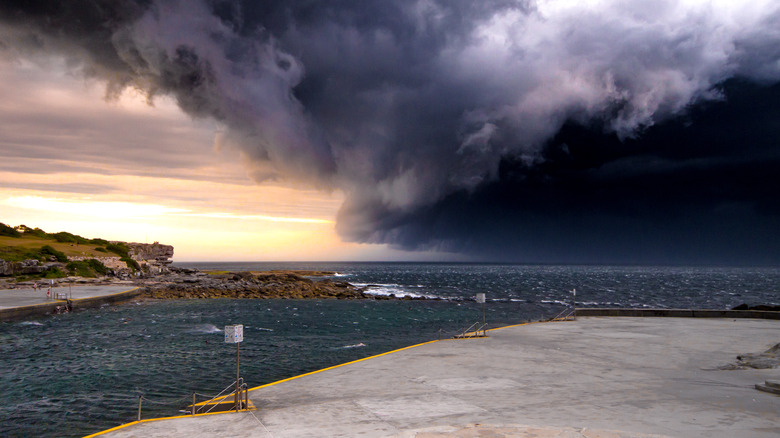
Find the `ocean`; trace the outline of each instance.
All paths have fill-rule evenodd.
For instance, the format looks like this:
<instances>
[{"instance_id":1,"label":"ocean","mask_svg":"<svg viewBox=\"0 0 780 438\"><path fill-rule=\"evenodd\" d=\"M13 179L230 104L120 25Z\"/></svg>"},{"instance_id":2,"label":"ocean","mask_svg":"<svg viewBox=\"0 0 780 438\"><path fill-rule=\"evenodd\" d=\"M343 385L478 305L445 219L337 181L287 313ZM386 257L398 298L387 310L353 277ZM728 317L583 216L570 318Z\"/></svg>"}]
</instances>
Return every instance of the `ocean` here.
<instances>
[{"instance_id":1,"label":"ocean","mask_svg":"<svg viewBox=\"0 0 780 438\"><path fill-rule=\"evenodd\" d=\"M727 309L742 303L780 305L780 268L585 266L417 263L176 263L182 267L223 270L301 269L334 271L338 279L369 288L373 294L436 298L441 300L342 301L328 300L187 300L132 303L22 321L0 323L0 437L31 436L80 437L135 420L140 396L144 397L142 418L177 415L192 399L192 393L215 394L235 379L235 345L224 343L224 325L244 324L244 341L240 345L241 374L251 387L453 334L482 319L483 306L472 299L477 292L488 296L484 309L486 322L492 327L553 317L570 305L575 287L578 307L702 308Z\"/></svg>"}]
</instances>

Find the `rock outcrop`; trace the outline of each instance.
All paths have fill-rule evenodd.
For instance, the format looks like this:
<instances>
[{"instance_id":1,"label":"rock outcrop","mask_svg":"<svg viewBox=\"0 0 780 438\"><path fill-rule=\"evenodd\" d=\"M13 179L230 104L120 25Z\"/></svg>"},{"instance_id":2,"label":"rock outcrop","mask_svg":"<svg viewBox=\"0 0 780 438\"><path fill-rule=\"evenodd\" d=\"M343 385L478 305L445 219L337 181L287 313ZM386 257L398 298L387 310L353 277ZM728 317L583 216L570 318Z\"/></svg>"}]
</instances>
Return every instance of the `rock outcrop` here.
<instances>
[{"instance_id":1,"label":"rock outcrop","mask_svg":"<svg viewBox=\"0 0 780 438\"><path fill-rule=\"evenodd\" d=\"M769 311L780 311L780 305L756 305L750 306L745 303L739 305L732 308L732 310L748 310Z\"/></svg>"},{"instance_id":2,"label":"rock outcrop","mask_svg":"<svg viewBox=\"0 0 780 438\"><path fill-rule=\"evenodd\" d=\"M155 283L147 283L144 289L144 294L147 298L162 299L196 298L251 298L255 299L274 298L301 299L383 299L386 297L377 297L367 294L363 290L348 283L326 279L312 279L290 272L272 272L260 273L242 272L214 275L192 270L186 270L171 268L171 274L158 277Z\"/></svg>"},{"instance_id":3,"label":"rock outcrop","mask_svg":"<svg viewBox=\"0 0 780 438\"><path fill-rule=\"evenodd\" d=\"M18 262L11 262L3 260L0 260L0 276L28 275L31 274L40 274L49 268L35 259L28 259Z\"/></svg>"},{"instance_id":4,"label":"rock outcrop","mask_svg":"<svg viewBox=\"0 0 780 438\"><path fill-rule=\"evenodd\" d=\"M151 244L139 243L127 243L128 250L128 255L134 260L138 262L145 274L154 275L161 274L169 271L168 267L172 262L172 258L174 254L174 247L171 245L166 245L155 242Z\"/></svg>"}]
</instances>

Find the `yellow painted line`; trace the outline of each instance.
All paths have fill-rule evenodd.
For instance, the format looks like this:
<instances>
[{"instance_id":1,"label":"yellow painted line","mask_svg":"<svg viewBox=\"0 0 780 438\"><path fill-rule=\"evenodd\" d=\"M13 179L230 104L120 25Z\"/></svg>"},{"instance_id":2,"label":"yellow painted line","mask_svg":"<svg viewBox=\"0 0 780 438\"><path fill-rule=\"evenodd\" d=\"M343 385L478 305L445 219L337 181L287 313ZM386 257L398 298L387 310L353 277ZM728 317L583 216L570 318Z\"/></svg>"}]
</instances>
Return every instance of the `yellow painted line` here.
<instances>
[{"instance_id":1,"label":"yellow painted line","mask_svg":"<svg viewBox=\"0 0 780 438\"><path fill-rule=\"evenodd\" d=\"M524 325L538 324L552 322L554 321L546 320L548 321L531 321L523 323L511 325L504 326L486 330L488 331L492 331L504 329L513 327L526 326Z\"/></svg>"},{"instance_id":2,"label":"yellow painted line","mask_svg":"<svg viewBox=\"0 0 780 438\"><path fill-rule=\"evenodd\" d=\"M197 406L216 405L234 403L234 394L230 394L223 396L221 396L212 400L205 401L196 403L196 407ZM231 398L230 400L224 400L228 397L232 397Z\"/></svg>"},{"instance_id":3,"label":"yellow painted line","mask_svg":"<svg viewBox=\"0 0 780 438\"><path fill-rule=\"evenodd\" d=\"M441 341L439 340L432 340L379 354L333 366L310 372L273 382L248 389L248 391L252 391L268 387L326 371L357 363L384 356L394 353ZM193 417L193 415L178 416L147 419L136 421L122 425L84 437L89 438L96 437L109 432L140 423L155 421L186 418ZM533 324L544 323L549 321L533 321L524 323L500 327L487 330L490 331ZM212 415L230 413L235 411L224 411L204 414L196 414L195 417L206 415ZM239 411L241 412L255 410L256 408L250 399L250 405L247 409ZM205 402L195 404L200 405L205 404ZM456 340L455 338L449 339L442 340Z\"/></svg>"},{"instance_id":4,"label":"yellow painted line","mask_svg":"<svg viewBox=\"0 0 780 438\"><path fill-rule=\"evenodd\" d=\"M141 287L134 287L134 288L127 290L110 294L104 295L100 295L89 297L78 298L71 300L74 301L79 301L89 299L102 298L106 297L110 297L123 294L139 289Z\"/></svg>"},{"instance_id":5,"label":"yellow painted line","mask_svg":"<svg viewBox=\"0 0 780 438\"><path fill-rule=\"evenodd\" d=\"M64 302L65 301L57 300L51 300L46 302L42 303L26 305L19 306L5 307L2 309L11 309L30 308L34 307L45 306L51 304L55 304Z\"/></svg>"},{"instance_id":6,"label":"yellow painted line","mask_svg":"<svg viewBox=\"0 0 780 438\"><path fill-rule=\"evenodd\" d=\"M138 420L118 426L83 437L84 438L90 438L95 437L130 426L142 423L158 421L164 420L181 419L196 417L230 413L235 413L234 409L229 411L214 412L192 415L185 415L165 417ZM239 410L239 412L246 412L252 410L256 410L252 404L252 408L248 409Z\"/></svg>"},{"instance_id":7,"label":"yellow painted line","mask_svg":"<svg viewBox=\"0 0 780 438\"><path fill-rule=\"evenodd\" d=\"M303 377L334 369L341 367L376 358L398 352L409 349L436 342L439 340L433 340L410 346L375 355L341 364L329 367L292 377L284 379L252 388L248 389L251 391L271 386Z\"/></svg>"},{"instance_id":8,"label":"yellow painted line","mask_svg":"<svg viewBox=\"0 0 780 438\"><path fill-rule=\"evenodd\" d=\"M318 370L266 384L248 389L250 391L272 386L278 384L314 374L348 365L387 355L405 350L440 341L441 340L433 340L398 349L368 357ZM490 331L533 324L544 323L549 321L533 321L529 322L506 326L486 330ZM449 338L443 340L460 340L456 338Z\"/></svg>"},{"instance_id":9,"label":"yellow painted line","mask_svg":"<svg viewBox=\"0 0 780 438\"><path fill-rule=\"evenodd\" d=\"M42 303L33 304L18 306L5 307L1 309L12 309L29 308L48 305L55 304L65 303L65 300L55 299L51 299ZM134 288L127 290L106 295L100 295L91 297L77 298L70 301L74 302L87 299L92 299L102 297L108 297L122 294L133 291L139 289L139 287L134 287Z\"/></svg>"},{"instance_id":10,"label":"yellow painted line","mask_svg":"<svg viewBox=\"0 0 780 438\"><path fill-rule=\"evenodd\" d=\"M550 322L563 321L565 320L556 319L555 320L535 321L531 321L523 323L504 326L485 330L487 332L504 329L507 328L523 326L533 324L548 323ZM452 338L445 339L448 340L459 340L484 339L489 337L487 336L473 336L474 332L469 332L465 335L472 335L472 336Z\"/></svg>"}]
</instances>

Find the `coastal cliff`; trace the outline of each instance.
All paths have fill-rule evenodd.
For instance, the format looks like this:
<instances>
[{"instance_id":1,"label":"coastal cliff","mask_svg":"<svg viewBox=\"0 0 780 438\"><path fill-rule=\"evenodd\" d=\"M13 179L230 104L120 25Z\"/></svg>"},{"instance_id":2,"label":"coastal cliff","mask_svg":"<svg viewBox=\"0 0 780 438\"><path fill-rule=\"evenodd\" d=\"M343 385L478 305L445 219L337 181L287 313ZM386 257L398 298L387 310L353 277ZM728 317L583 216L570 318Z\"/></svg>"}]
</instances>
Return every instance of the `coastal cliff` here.
<instances>
[{"instance_id":1,"label":"coastal cliff","mask_svg":"<svg viewBox=\"0 0 780 438\"><path fill-rule=\"evenodd\" d=\"M158 241L151 244L139 243L127 243L129 257L134 260L140 263L142 267L146 266L148 271L152 273L156 272L159 273L166 271L168 267L172 262L172 258L174 254L174 247L171 245L160 244Z\"/></svg>"},{"instance_id":2,"label":"coastal cliff","mask_svg":"<svg viewBox=\"0 0 780 438\"><path fill-rule=\"evenodd\" d=\"M133 278L154 276L168 272L174 252L174 247L156 242L151 244L132 242L114 241L98 238L91 239L67 232L50 233L43 230L22 225L13 227L0 223L0 276L10 283L42 279L50 280L68 277L85 277L89 278L112 277L127 280Z\"/></svg>"}]
</instances>

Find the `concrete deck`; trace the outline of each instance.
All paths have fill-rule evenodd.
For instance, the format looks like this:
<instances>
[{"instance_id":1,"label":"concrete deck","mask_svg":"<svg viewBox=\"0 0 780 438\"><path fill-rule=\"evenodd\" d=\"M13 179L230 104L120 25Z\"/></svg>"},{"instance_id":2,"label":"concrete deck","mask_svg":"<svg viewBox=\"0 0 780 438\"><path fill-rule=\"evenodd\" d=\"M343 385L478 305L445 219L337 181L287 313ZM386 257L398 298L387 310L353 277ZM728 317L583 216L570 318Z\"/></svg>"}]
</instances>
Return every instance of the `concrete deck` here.
<instances>
[{"instance_id":1,"label":"concrete deck","mask_svg":"<svg viewBox=\"0 0 780 438\"><path fill-rule=\"evenodd\" d=\"M0 290L0 309L43 304L53 301L53 299L47 299L47 292L48 288L42 288L37 290L33 290L29 289L6 289ZM74 286L70 289L67 285L52 288L52 298L56 292L68 294L74 299L90 298L114 294L132 289L135 287L130 285L80 286Z\"/></svg>"},{"instance_id":2,"label":"concrete deck","mask_svg":"<svg viewBox=\"0 0 780 438\"><path fill-rule=\"evenodd\" d=\"M56 306L64 304L66 301L53 299L57 293L66 294L72 298L74 308L80 308L98 305L123 299L133 294L127 293L136 288L131 284L124 284L120 285L95 285L70 287L61 285L51 289L51 297L47 298L47 287L34 290L30 288L22 289L0 289L0 320L11 319L16 319L24 317L49 314Z\"/></svg>"},{"instance_id":3,"label":"concrete deck","mask_svg":"<svg viewBox=\"0 0 780 438\"><path fill-rule=\"evenodd\" d=\"M734 362L737 354L763 351L780 341L780 322L751 319L629 318L589 317L575 321L524 325L492 331L489 338L439 341L261 387L250 392L250 398L259 409L253 412L220 414L136 423L104 433L100 437L202 437L227 436L292 438L315 437L615 437L780 437L780 397L754 389L754 384L780 378L780 369L724 371L716 368Z\"/></svg>"}]
</instances>

